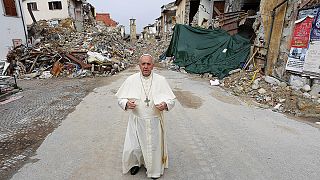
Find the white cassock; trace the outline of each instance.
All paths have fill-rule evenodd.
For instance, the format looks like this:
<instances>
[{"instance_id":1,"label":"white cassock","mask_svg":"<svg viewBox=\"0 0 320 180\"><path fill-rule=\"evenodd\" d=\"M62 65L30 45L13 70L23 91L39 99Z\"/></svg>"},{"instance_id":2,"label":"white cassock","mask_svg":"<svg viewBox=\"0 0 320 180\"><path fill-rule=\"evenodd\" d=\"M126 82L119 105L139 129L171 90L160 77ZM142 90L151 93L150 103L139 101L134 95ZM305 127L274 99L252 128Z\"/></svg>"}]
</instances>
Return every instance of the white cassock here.
<instances>
[{"instance_id":1,"label":"white cassock","mask_svg":"<svg viewBox=\"0 0 320 180\"><path fill-rule=\"evenodd\" d=\"M165 126L164 125L164 119L163 112L159 111L154 105L165 101L169 110L173 109L175 96L165 78L155 73L151 73L149 77L142 76L141 73L136 73L128 77L119 89L116 95L119 104L122 109L126 110L126 104L128 100L134 100L136 105L135 109L128 111L130 112L127 130L124 145L122 161L123 173L127 173L133 166L139 166L143 165L147 168L147 177L159 177L164 173L164 168L168 168L168 161ZM148 107L146 101L146 95L150 101Z\"/></svg>"}]
</instances>

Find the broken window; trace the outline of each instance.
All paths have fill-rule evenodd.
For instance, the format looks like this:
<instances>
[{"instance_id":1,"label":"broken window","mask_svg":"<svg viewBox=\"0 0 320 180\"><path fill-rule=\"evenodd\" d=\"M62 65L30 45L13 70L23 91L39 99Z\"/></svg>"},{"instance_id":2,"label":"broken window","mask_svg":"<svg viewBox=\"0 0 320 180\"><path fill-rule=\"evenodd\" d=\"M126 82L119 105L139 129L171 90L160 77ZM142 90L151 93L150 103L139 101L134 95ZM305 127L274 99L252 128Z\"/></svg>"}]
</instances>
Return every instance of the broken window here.
<instances>
[{"instance_id":1,"label":"broken window","mask_svg":"<svg viewBox=\"0 0 320 180\"><path fill-rule=\"evenodd\" d=\"M17 14L15 0L2 0L5 12L5 15L10 16L17 16Z\"/></svg>"},{"instance_id":2,"label":"broken window","mask_svg":"<svg viewBox=\"0 0 320 180\"><path fill-rule=\"evenodd\" d=\"M49 10L63 9L62 8L62 6L61 1L51 1L53 2L48 2L49 6Z\"/></svg>"},{"instance_id":3,"label":"broken window","mask_svg":"<svg viewBox=\"0 0 320 180\"><path fill-rule=\"evenodd\" d=\"M241 10L246 10L244 11L250 10L259 11L260 5L260 1L262 0L244 0L241 7Z\"/></svg>"},{"instance_id":4,"label":"broken window","mask_svg":"<svg viewBox=\"0 0 320 180\"><path fill-rule=\"evenodd\" d=\"M37 3L35 2L30 2L32 3L27 3L28 10L29 9L33 11L37 11L38 10L37 7Z\"/></svg>"},{"instance_id":5,"label":"broken window","mask_svg":"<svg viewBox=\"0 0 320 180\"><path fill-rule=\"evenodd\" d=\"M190 5L189 20L189 24L192 24L190 23L194 20L193 19L197 12L199 8L200 2L201 1L190 1Z\"/></svg>"}]
</instances>

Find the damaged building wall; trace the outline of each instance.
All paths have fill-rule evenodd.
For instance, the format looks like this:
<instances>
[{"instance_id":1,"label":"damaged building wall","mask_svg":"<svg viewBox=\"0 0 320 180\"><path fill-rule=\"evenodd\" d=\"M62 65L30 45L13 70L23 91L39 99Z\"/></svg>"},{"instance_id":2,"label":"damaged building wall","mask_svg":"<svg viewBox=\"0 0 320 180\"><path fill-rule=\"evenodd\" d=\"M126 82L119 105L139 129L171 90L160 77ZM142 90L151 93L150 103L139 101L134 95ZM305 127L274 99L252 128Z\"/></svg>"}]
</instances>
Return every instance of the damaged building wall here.
<instances>
[{"instance_id":1,"label":"damaged building wall","mask_svg":"<svg viewBox=\"0 0 320 180\"><path fill-rule=\"evenodd\" d=\"M185 6L184 19L184 23L182 24L189 24L189 20L190 8L190 0L186 0L185 2Z\"/></svg>"},{"instance_id":2,"label":"damaged building wall","mask_svg":"<svg viewBox=\"0 0 320 180\"><path fill-rule=\"evenodd\" d=\"M188 0L180 0L175 1L175 3L176 7L177 5L176 16L176 22L179 24L185 24L185 15L186 9L185 11L186 5L186 1Z\"/></svg>"},{"instance_id":3,"label":"damaged building wall","mask_svg":"<svg viewBox=\"0 0 320 180\"><path fill-rule=\"evenodd\" d=\"M211 4L212 2L208 0L201 0L200 3L198 10L197 16L198 14L197 20L197 24L198 26L202 26L205 23L209 21L211 12Z\"/></svg>"},{"instance_id":4,"label":"damaged building wall","mask_svg":"<svg viewBox=\"0 0 320 180\"><path fill-rule=\"evenodd\" d=\"M275 76L282 78L285 74L286 70L285 69L291 45L291 41L294 27L295 27L295 23L294 23L297 18L299 10L300 8L307 9L313 7L320 4L320 0L292 0L288 2L288 5L284 23L283 31L281 39L281 42L279 55L277 61L274 66L273 72Z\"/></svg>"},{"instance_id":5,"label":"damaged building wall","mask_svg":"<svg viewBox=\"0 0 320 180\"><path fill-rule=\"evenodd\" d=\"M292 36L296 18L300 8L306 8L314 6L318 4L319 6L319 0L289 0L277 8L274 15L275 17L272 33L268 54L267 59L267 66L266 73L269 75L273 75L282 79L285 74L286 70L285 69L290 49ZM272 22L272 17L271 12L273 8L285 1L281 0L262 0L261 3L260 9L262 20L264 35L265 42L265 46L267 46L270 31Z\"/></svg>"},{"instance_id":6,"label":"damaged building wall","mask_svg":"<svg viewBox=\"0 0 320 180\"><path fill-rule=\"evenodd\" d=\"M2 60L6 59L6 56L9 50L14 44L15 43L26 43L26 38L25 34L24 29L26 29L22 20L22 16L20 16L25 14L21 13L18 0L14 0L16 9L16 16L12 16L6 15L4 5L2 1L0 1L0 23L1 21L0 30L1 34L0 39L1 43L0 44L0 60ZM22 1L20 0L20 4L22 5Z\"/></svg>"},{"instance_id":7,"label":"damaged building wall","mask_svg":"<svg viewBox=\"0 0 320 180\"><path fill-rule=\"evenodd\" d=\"M69 16L75 20L76 21L83 21L82 3L81 1L75 0L69 0L68 3L69 5L68 6Z\"/></svg>"},{"instance_id":8,"label":"damaged building wall","mask_svg":"<svg viewBox=\"0 0 320 180\"><path fill-rule=\"evenodd\" d=\"M33 11L32 11L37 21L42 20L47 20L57 18L57 19L61 19L68 18L69 16L68 4L68 0L55 1L47 0L26 0L24 1L23 2L23 11L26 16L25 20L27 25L29 25L33 23L31 16L29 15L28 8L28 3L35 3ZM49 3L55 3L50 5L52 5L49 9Z\"/></svg>"},{"instance_id":9,"label":"damaged building wall","mask_svg":"<svg viewBox=\"0 0 320 180\"><path fill-rule=\"evenodd\" d=\"M283 2L283 0L262 0L260 6L260 10L262 19L262 23L264 28L265 36L264 38L266 43L267 42L269 41L269 37L270 33L272 31L272 35L271 35L269 48L267 58L266 74L270 75L273 74L273 68L277 60L279 53L279 48L281 43L280 38L281 40L283 28L285 15L286 15L287 3L285 3L278 8L276 9L274 17L274 22L272 22L272 15L271 13L274 7ZM272 30L270 31L271 27L272 26L273 26ZM268 43L266 44L268 47Z\"/></svg>"}]
</instances>

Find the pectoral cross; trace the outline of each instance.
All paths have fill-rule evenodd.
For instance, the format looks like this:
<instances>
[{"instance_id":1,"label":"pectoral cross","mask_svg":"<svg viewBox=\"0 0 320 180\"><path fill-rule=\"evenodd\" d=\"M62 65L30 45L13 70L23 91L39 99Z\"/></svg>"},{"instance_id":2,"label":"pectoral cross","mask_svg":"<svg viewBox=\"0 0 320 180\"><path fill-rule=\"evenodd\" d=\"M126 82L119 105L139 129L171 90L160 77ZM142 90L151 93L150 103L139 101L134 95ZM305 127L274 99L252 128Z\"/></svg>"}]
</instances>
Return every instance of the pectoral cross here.
<instances>
[{"instance_id":1,"label":"pectoral cross","mask_svg":"<svg viewBox=\"0 0 320 180\"><path fill-rule=\"evenodd\" d=\"M149 103L150 101L147 96L146 99L144 101L149 108Z\"/></svg>"}]
</instances>

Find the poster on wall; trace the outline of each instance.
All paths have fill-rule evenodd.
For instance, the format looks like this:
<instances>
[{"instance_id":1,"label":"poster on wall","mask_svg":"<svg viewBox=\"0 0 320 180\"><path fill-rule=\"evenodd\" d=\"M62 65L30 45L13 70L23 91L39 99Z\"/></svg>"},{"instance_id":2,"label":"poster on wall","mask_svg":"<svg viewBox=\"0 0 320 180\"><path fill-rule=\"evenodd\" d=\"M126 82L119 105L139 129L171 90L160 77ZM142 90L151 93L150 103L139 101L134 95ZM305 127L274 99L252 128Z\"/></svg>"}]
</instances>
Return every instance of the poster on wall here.
<instances>
[{"instance_id":1,"label":"poster on wall","mask_svg":"<svg viewBox=\"0 0 320 180\"><path fill-rule=\"evenodd\" d=\"M297 72L302 73L303 71L304 64L307 50L307 48L300 48L292 47L290 50L289 56L288 59L286 66L286 70L294 71Z\"/></svg>"},{"instance_id":2,"label":"poster on wall","mask_svg":"<svg viewBox=\"0 0 320 180\"><path fill-rule=\"evenodd\" d=\"M314 9L310 9L300 10L298 15L298 19L306 18L308 16L313 16L313 17L317 16L319 9L320 8L312 8Z\"/></svg>"},{"instance_id":3,"label":"poster on wall","mask_svg":"<svg viewBox=\"0 0 320 180\"><path fill-rule=\"evenodd\" d=\"M306 54L305 62L303 66L303 72L306 74L311 76L315 76L320 77L320 41L315 41L311 42L308 50Z\"/></svg>"},{"instance_id":4,"label":"poster on wall","mask_svg":"<svg viewBox=\"0 0 320 180\"><path fill-rule=\"evenodd\" d=\"M311 41L320 41L320 8L318 8L318 12L316 16L315 15L315 19L311 32Z\"/></svg>"},{"instance_id":5,"label":"poster on wall","mask_svg":"<svg viewBox=\"0 0 320 180\"><path fill-rule=\"evenodd\" d=\"M302 48L308 48L309 41L310 39L310 33L312 26L312 25L314 18L309 16L305 17L307 18L300 19L295 22L295 26L292 39L291 46L291 47Z\"/></svg>"},{"instance_id":6,"label":"poster on wall","mask_svg":"<svg viewBox=\"0 0 320 180\"><path fill-rule=\"evenodd\" d=\"M286 66L286 70L293 71L301 73L303 72L303 68L305 60L306 53L308 48L310 37L310 32L312 27L313 19L313 18L309 16L306 16L305 18L297 20L295 26L293 35L291 43L291 47L289 55Z\"/></svg>"}]
</instances>

